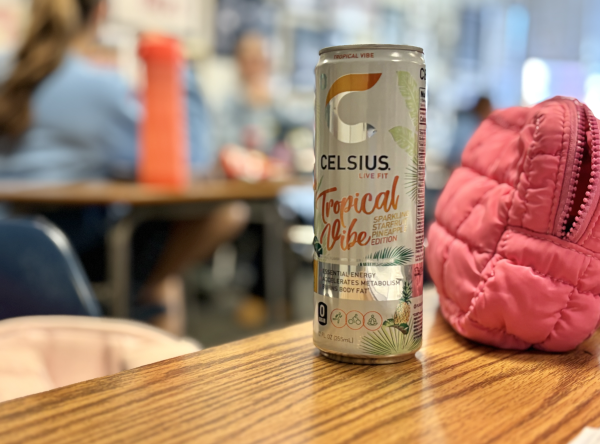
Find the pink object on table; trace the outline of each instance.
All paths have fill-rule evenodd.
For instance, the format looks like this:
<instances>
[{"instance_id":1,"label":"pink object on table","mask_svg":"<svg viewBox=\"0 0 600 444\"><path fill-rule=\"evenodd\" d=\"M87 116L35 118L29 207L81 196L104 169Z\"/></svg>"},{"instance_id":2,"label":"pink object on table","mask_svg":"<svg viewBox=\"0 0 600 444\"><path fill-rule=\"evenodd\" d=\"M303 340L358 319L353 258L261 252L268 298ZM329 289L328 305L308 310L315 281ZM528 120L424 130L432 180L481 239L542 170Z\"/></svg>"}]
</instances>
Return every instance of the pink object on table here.
<instances>
[{"instance_id":1,"label":"pink object on table","mask_svg":"<svg viewBox=\"0 0 600 444\"><path fill-rule=\"evenodd\" d=\"M573 99L557 97L530 108L515 107L495 112L483 123L466 146L461 167L454 171L436 207L436 220L428 234L429 245L426 255L429 270L440 295L442 313L455 330L469 339L502 348L525 349L532 347L542 350L559 352L573 349L593 333L600 323L600 188L600 139L597 120L586 106Z\"/></svg>"},{"instance_id":2,"label":"pink object on table","mask_svg":"<svg viewBox=\"0 0 600 444\"><path fill-rule=\"evenodd\" d=\"M0 320L0 402L100 377L200 350L200 344L189 338L178 338L161 330L138 322L125 320L77 316L33 316Z\"/></svg>"}]
</instances>

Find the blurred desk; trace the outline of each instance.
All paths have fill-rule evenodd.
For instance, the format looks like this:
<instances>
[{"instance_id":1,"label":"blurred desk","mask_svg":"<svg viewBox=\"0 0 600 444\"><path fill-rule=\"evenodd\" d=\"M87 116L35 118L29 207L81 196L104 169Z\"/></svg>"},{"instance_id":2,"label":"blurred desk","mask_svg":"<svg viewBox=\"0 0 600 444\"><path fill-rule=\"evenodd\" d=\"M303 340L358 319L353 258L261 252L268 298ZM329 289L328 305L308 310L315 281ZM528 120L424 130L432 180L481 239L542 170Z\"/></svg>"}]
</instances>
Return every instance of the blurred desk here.
<instances>
[{"instance_id":1,"label":"blurred desk","mask_svg":"<svg viewBox=\"0 0 600 444\"><path fill-rule=\"evenodd\" d=\"M381 366L362 366L336 363L321 357L312 344L312 326L308 323L103 378L0 404L0 443L144 442L149 443L366 443L567 443L586 425L600 427L600 332L596 334L573 352L565 354L549 354L531 351L520 352L499 350L469 342L454 333L437 312L437 296L430 291L425 295L424 346L415 359L401 364Z\"/></svg>"},{"instance_id":2,"label":"blurred desk","mask_svg":"<svg viewBox=\"0 0 600 444\"><path fill-rule=\"evenodd\" d=\"M25 182L0 182L0 200L26 208L96 205L127 204L132 210L112 228L107 238L109 291L112 299L112 315L127 318L129 309L131 249L131 238L136 227L144 221L151 219L184 219L202 216L221 202L235 200L246 200L251 204L254 218L267 226L264 237L265 295L272 315L280 321L285 314L285 284L283 239L285 226L278 213L275 200L280 190L286 186L311 183L304 179L294 179L286 181L249 183L230 180L209 180L196 182L184 191L174 191L161 187L129 182L106 181L102 182L86 182L60 185Z\"/></svg>"},{"instance_id":3,"label":"blurred desk","mask_svg":"<svg viewBox=\"0 0 600 444\"><path fill-rule=\"evenodd\" d=\"M137 206L145 206L171 204L216 202L228 200L271 200L275 198L283 187L290 185L307 184L312 183L304 179L273 182L269 181L253 183L230 180L209 180L196 182L184 191L174 191L161 187L129 182L108 181L104 182L85 182L61 185L26 182L0 182L0 201L22 204L71 205L89 205L122 203Z\"/></svg>"}]
</instances>

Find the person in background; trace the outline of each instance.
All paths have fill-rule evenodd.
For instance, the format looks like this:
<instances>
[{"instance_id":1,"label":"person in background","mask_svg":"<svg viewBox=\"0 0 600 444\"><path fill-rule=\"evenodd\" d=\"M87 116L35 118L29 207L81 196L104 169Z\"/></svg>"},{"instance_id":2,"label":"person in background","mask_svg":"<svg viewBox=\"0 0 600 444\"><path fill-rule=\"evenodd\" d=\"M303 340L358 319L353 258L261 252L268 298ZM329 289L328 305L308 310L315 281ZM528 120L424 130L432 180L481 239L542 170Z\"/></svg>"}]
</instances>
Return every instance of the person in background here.
<instances>
[{"instance_id":1,"label":"person in background","mask_svg":"<svg viewBox=\"0 0 600 444\"><path fill-rule=\"evenodd\" d=\"M287 122L277 105L272 88L272 72L267 41L260 33L250 31L241 36L236 46L235 59L239 81L237 88L229 88L212 112L216 123L214 134L216 153L227 176L244 180L254 181L287 175L289 159L280 143L281 137ZM264 298L255 295L264 295L264 283L261 256L263 226L253 224L248 227L239 246L239 260L253 271L256 283L247 291L251 292L236 307L236 319L239 325L249 328L255 328L265 324L267 310ZM266 163L276 167L265 175Z\"/></svg>"},{"instance_id":2,"label":"person in background","mask_svg":"<svg viewBox=\"0 0 600 444\"><path fill-rule=\"evenodd\" d=\"M457 125L455 134L455 138L448 160L448 165L452 170L460 166L462 154L467 143L480 124L490 115L493 109L491 102L488 97L480 96L474 107L466 111L459 111L457 117Z\"/></svg>"},{"instance_id":3,"label":"person in background","mask_svg":"<svg viewBox=\"0 0 600 444\"><path fill-rule=\"evenodd\" d=\"M269 179L289 176L294 167L292 147L285 140L292 130L300 128L308 128L312 131L313 111L312 107L296 103L288 96L283 97L281 88L275 88L275 84L267 39L261 34L254 31L249 31L241 35L236 47L235 55L240 87L231 89L222 100L223 105L214 111L217 124L215 132L216 146L220 154L232 148L240 148L248 150L254 154L261 153L270 159L270 173L266 175Z\"/></svg>"},{"instance_id":4,"label":"person in background","mask_svg":"<svg viewBox=\"0 0 600 444\"><path fill-rule=\"evenodd\" d=\"M262 35L253 32L243 35L239 40L235 55L240 79L241 89L225 99L225 104L219 117L219 126L217 134L217 145L221 147L232 144L251 149L256 149L270 155L278 140L281 129L280 117L275 109L271 86L271 64L265 39Z\"/></svg>"},{"instance_id":5,"label":"person in background","mask_svg":"<svg viewBox=\"0 0 600 444\"><path fill-rule=\"evenodd\" d=\"M107 178L113 176L134 178L138 125L142 111L140 103L116 72L98 65L82 56L95 38L98 26L106 17L107 3L103 0L33 0L29 30L18 52L0 59L0 179L20 179L32 181L75 181ZM208 258L218 245L237 236L246 225L249 216L246 204L233 203L218 208L201 220L178 223L155 221L141 226L133 242L134 258L135 304L143 307L161 305L163 312L150 320L153 324L182 335L184 327L184 294L180 273L191 262ZM102 207L90 207L81 209L59 210L44 214L63 229L80 255L92 280L101 274L104 237L113 220L110 209ZM186 76L188 115L203 116L202 103L190 73L181 73ZM207 123L193 119L189 122L190 130L191 159L202 159L201 132L198 128Z\"/></svg>"}]
</instances>

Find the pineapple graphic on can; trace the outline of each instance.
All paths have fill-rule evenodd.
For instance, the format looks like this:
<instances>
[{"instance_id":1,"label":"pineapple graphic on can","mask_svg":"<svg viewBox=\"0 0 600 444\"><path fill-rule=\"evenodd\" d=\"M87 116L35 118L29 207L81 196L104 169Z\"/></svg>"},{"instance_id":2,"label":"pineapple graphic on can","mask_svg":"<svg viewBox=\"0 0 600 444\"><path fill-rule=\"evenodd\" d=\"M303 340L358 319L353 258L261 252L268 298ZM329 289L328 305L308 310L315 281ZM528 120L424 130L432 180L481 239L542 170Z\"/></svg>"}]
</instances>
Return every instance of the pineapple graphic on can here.
<instances>
[{"instance_id":1,"label":"pineapple graphic on can","mask_svg":"<svg viewBox=\"0 0 600 444\"><path fill-rule=\"evenodd\" d=\"M322 49L316 71L315 136L315 183L314 294L315 308L313 334L314 342L324 356L344 362L372 364L400 362L413 356L420 347L422 335L425 147L426 136L426 72L422 48L394 45L356 45Z\"/></svg>"}]
</instances>

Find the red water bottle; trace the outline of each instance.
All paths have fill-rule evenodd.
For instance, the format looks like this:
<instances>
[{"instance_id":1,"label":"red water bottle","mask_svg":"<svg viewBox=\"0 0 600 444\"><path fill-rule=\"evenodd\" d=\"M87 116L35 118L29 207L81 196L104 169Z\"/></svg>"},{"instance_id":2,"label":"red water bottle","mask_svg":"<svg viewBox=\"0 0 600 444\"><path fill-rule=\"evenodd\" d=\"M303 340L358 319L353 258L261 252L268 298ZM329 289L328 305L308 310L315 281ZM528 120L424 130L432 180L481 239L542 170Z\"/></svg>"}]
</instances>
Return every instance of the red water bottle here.
<instances>
[{"instance_id":1,"label":"red water bottle","mask_svg":"<svg viewBox=\"0 0 600 444\"><path fill-rule=\"evenodd\" d=\"M179 43L174 39L158 35L146 35L140 40L139 54L145 63L147 76L146 87L143 97L145 108L145 115L141 122L137 172L138 182L161 185L180 190L188 186L190 181L189 150L188 144L184 78L183 73L184 62Z\"/></svg>"}]
</instances>

